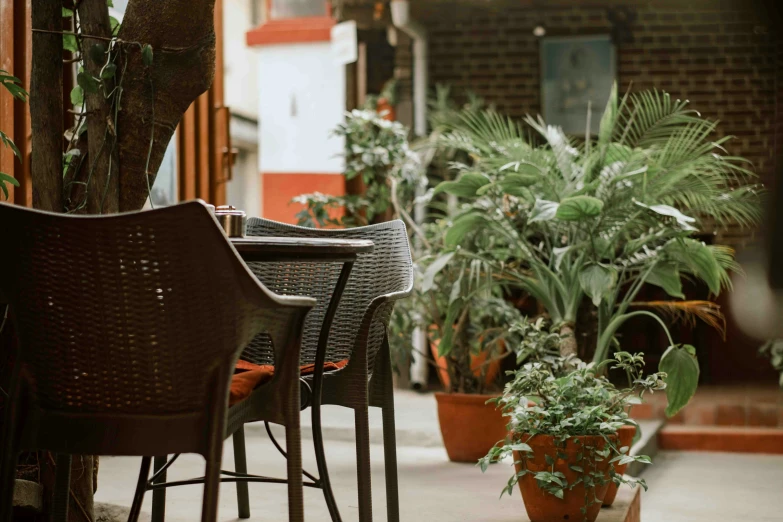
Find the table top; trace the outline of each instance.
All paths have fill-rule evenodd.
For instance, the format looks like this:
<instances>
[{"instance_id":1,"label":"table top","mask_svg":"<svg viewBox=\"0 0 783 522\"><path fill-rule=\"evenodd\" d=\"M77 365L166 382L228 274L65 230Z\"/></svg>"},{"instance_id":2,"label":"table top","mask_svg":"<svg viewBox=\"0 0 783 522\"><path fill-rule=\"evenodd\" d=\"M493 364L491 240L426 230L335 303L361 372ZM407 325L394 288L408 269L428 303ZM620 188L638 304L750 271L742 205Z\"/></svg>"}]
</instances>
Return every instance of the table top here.
<instances>
[{"instance_id":1,"label":"table top","mask_svg":"<svg viewBox=\"0 0 783 522\"><path fill-rule=\"evenodd\" d=\"M306 261L333 260L354 260L357 254L371 252L374 247L372 241L365 240L318 238L280 237L274 236L248 236L240 238L229 238L232 244L245 261L275 261L298 260Z\"/></svg>"}]
</instances>

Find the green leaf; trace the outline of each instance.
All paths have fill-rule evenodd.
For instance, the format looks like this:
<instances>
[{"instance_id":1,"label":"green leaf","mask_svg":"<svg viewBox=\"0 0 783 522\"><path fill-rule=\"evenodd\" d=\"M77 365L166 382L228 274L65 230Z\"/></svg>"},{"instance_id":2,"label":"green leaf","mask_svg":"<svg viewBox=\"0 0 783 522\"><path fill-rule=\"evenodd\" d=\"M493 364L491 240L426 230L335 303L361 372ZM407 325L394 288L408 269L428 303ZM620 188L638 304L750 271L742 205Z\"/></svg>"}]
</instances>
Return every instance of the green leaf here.
<instances>
[{"instance_id":1,"label":"green leaf","mask_svg":"<svg viewBox=\"0 0 783 522\"><path fill-rule=\"evenodd\" d=\"M113 0L107 0L107 6L111 8L114 7Z\"/></svg>"},{"instance_id":2,"label":"green leaf","mask_svg":"<svg viewBox=\"0 0 783 522\"><path fill-rule=\"evenodd\" d=\"M6 146L10 148L16 157L21 161L22 159L21 153L11 138L2 131L0 131L0 139Z\"/></svg>"},{"instance_id":3,"label":"green leaf","mask_svg":"<svg viewBox=\"0 0 783 522\"><path fill-rule=\"evenodd\" d=\"M583 473L584 471L582 467L574 465L569 465L569 468L574 471L579 473Z\"/></svg>"},{"instance_id":4,"label":"green leaf","mask_svg":"<svg viewBox=\"0 0 783 522\"><path fill-rule=\"evenodd\" d=\"M424 273L421 285L421 292L427 292L432 289L435 277L449 262L454 256L454 252L450 252L440 256L428 266Z\"/></svg>"},{"instance_id":5,"label":"green leaf","mask_svg":"<svg viewBox=\"0 0 783 522\"><path fill-rule=\"evenodd\" d=\"M553 495L558 498L561 499L565 498L564 497L564 493L563 489L556 489L553 491Z\"/></svg>"},{"instance_id":6,"label":"green leaf","mask_svg":"<svg viewBox=\"0 0 783 522\"><path fill-rule=\"evenodd\" d=\"M692 231L699 230L692 224L696 222L696 219L683 214L677 209L668 205L647 205L638 201L634 201L635 204L639 206L647 209L665 218L673 218L683 230Z\"/></svg>"},{"instance_id":7,"label":"green leaf","mask_svg":"<svg viewBox=\"0 0 783 522\"><path fill-rule=\"evenodd\" d=\"M3 193L6 200L9 198L9 193L8 189L4 183L8 183L14 186L18 187L19 183L16 179L4 173L0 172L0 189Z\"/></svg>"},{"instance_id":8,"label":"green leaf","mask_svg":"<svg viewBox=\"0 0 783 522\"><path fill-rule=\"evenodd\" d=\"M110 17L110 26L112 34L112 35L116 35L120 27L120 23L115 17L111 16Z\"/></svg>"},{"instance_id":9,"label":"green leaf","mask_svg":"<svg viewBox=\"0 0 783 522\"><path fill-rule=\"evenodd\" d=\"M152 65L153 61L153 49L151 45L145 44L142 49L142 60L144 65L148 67Z\"/></svg>"},{"instance_id":10,"label":"green leaf","mask_svg":"<svg viewBox=\"0 0 783 522\"><path fill-rule=\"evenodd\" d=\"M481 223L485 221L485 216L477 212L469 212L456 218L445 234L444 240L446 247L453 247L458 245L463 239L467 233L472 231Z\"/></svg>"},{"instance_id":11,"label":"green leaf","mask_svg":"<svg viewBox=\"0 0 783 522\"><path fill-rule=\"evenodd\" d=\"M63 48L65 51L69 51L73 53L78 53L79 49L76 37L74 34L63 34Z\"/></svg>"},{"instance_id":12,"label":"green leaf","mask_svg":"<svg viewBox=\"0 0 783 522\"><path fill-rule=\"evenodd\" d=\"M659 364L659 371L667 373L665 380L668 404L665 412L668 417L672 417L686 405L696 392L699 376L699 365L695 355L695 348L689 344L681 346L672 346L668 348L662 357Z\"/></svg>"},{"instance_id":13,"label":"green leaf","mask_svg":"<svg viewBox=\"0 0 783 522\"><path fill-rule=\"evenodd\" d=\"M100 73L101 79L105 80L114 77L116 70L116 65L113 63L109 63L103 68Z\"/></svg>"},{"instance_id":14,"label":"green leaf","mask_svg":"<svg viewBox=\"0 0 783 522\"><path fill-rule=\"evenodd\" d=\"M70 95L70 99L72 104L76 106L81 106L84 101L84 93L82 87L77 85L71 90Z\"/></svg>"},{"instance_id":15,"label":"green leaf","mask_svg":"<svg viewBox=\"0 0 783 522\"><path fill-rule=\"evenodd\" d=\"M499 183L500 186L504 193L518 197L526 197L530 192L526 188L538 182L539 176L529 174L511 173L503 178Z\"/></svg>"},{"instance_id":16,"label":"green leaf","mask_svg":"<svg viewBox=\"0 0 783 522\"><path fill-rule=\"evenodd\" d=\"M645 281L650 284L656 285L665 290L668 295L677 298L684 299L685 297L682 291L682 283L680 274L675 264L667 262L659 262L652 268Z\"/></svg>"},{"instance_id":17,"label":"green leaf","mask_svg":"<svg viewBox=\"0 0 783 522\"><path fill-rule=\"evenodd\" d=\"M62 16L63 18L67 18L72 17L74 13L73 10L63 7L62 10Z\"/></svg>"},{"instance_id":18,"label":"green leaf","mask_svg":"<svg viewBox=\"0 0 783 522\"><path fill-rule=\"evenodd\" d=\"M579 272L579 278L580 284L585 293L591 298L594 305L598 306L606 295L612 290L617 280L617 272L614 268L605 266L600 264L588 264Z\"/></svg>"},{"instance_id":19,"label":"green leaf","mask_svg":"<svg viewBox=\"0 0 783 522\"><path fill-rule=\"evenodd\" d=\"M82 87L82 88L85 93L97 93L99 89L99 85L96 79L88 73L84 72L79 72L77 76L77 84Z\"/></svg>"},{"instance_id":20,"label":"green leaf","mask_svg":"<svg viewBox=\"0 0 783 522\"><path fill-rule=\"evenodd\" d=\"M553 220L556 214L559 206L558 202L537 199L531 212L528 221L530 223Z\"/></svg>"},{"instance_id":21,"label":"green leaf","mask_svg":"<svg viewBox=\"0 0 783 522\"><path fill-rule=\"evenodd\" d=\"M485 175L476 173L465 173L456 181L446 181L439 184L435 189L434 193L437 194L443 192L461 197L470 198L476 197L478 190L491 182Z\"/></svg>"},{"instance_id":22,"label":"green leaf","mask_svg":"<svg viewBox=\"0 0 783 522\"><path fill-rule=\"evenodd\" d=\"M561 220L568 221L576 221L594 217L600 214L604 204L601 200L594 197L581 195L563 199L560 203L556 213L556 217Z\"/></svg>"},{"instance_id":23,"label":"green leaf","mask_svg":"<svg viewBox=\"0 0 783 522\"><path fill-rule=\"evenodd\" d=\"M685 266L692 273L704 281L708 286L711 292L716 295L720 293L723 276L725 272L718 263L713 250L703 243L693 239L686 238L684 239L673 239L664 246L664 251L671 256L673 260Z\"/></svg>"},{"instance_id":24,"label":"green leaf","mask_svg":"<svg viewBox=\"0 0 783 522\"><path fill-rule=\"evenodd\" d=\"M607 145L611 142L615 124L618 114L618 100L617 83L615 82L612 87L608 101L600 122L599 128L598 143L599 146Z\"/></svg>"},{"instance_id":25,"label":"green leaf","mask_svg":"<svg viewBox=\"0 0 783 522\"><path fill-rule=\"evenodd\" d=\"M510 446L510 449L514 451L528 452L532 453L533 449L527 444L523 443L515 443Z\"/></svg>"},{"instance_id":26,"label":"green leaf","mask_svg":"<svg viewBox=\"0 0 783 522\"><path fill-rule=\"evenodd\" d=\"M106 61L106 55L105 57L106 50L106 46L102 43L97 43L90 46L90 48L88 52L91 59L95 64L99 65L103 65Z\"/></svg>"}]
</instances>

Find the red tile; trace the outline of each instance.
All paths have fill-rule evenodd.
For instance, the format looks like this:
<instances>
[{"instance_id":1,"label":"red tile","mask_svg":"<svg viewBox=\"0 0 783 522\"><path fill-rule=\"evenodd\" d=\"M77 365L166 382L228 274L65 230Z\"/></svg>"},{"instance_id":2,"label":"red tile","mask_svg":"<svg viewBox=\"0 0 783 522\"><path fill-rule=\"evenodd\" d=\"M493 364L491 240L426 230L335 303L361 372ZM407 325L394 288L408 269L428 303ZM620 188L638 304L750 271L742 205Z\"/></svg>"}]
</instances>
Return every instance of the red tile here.
<instances>
[{"instance_id":1,"label":"red tile","mask_svg":"<svg viewBox=\"0 0 783 522\"><path fill-rule=\"evenodd\" d=\"M756 406L749 406L748 411L747 422L748 426L756 426L775 427L779 425L778 414L778 408L774 405L758 405Z\"/></svg>"},{"instance_id":2,"label":"red tile","mask_svg":"<svg viewBox=\"0 0 783 522\"><path fill-rule=\"evenodd\" d=\"M735 404L718 404L715 413L715 424L719 426L746 426L746 409L743 405Z\"/></svg>"},{"instance_id":3,"label":"red tile","mask_svg":"<svg viewBox=\"0 0 783 522\"><path fill-rule=\"evenodd\" d=\"M630 411L630 416L635 419L642 420L646 420L655 418L653 405L649 403L644 403L642 404L638 404L633 406Z\"/></svg>"}]
</instances>

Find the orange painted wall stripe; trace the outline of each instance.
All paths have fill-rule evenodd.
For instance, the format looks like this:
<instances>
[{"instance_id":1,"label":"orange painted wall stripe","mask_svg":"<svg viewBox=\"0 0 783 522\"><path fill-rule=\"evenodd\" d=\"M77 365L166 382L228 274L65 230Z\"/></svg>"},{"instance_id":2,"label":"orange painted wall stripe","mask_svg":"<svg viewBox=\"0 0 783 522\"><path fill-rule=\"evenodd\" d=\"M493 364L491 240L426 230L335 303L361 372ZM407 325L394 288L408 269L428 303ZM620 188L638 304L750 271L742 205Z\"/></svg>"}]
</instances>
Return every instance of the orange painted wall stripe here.
<instances>
[{"instance_id":1,"label":"orange painted wall stripe","mask_svg":"<svg viewBox=\"0 0 783 522\"><path fill-rule=\"evenodd\" d=\"M345 179L342 174L328 173L268 173L262 173L263 207L263 217L280 222L295 224L296 220L295 215L305 207L301 204L291 203L291 199L302 194L317 192L332 195L345 195Z\"/></svg>"},{"instance_id":2,"label":"orange painted wall stripe","mask_svg":"<svg viewBox=\"0 0 783 522\"><path fill-rule=\"evenodd\" d=\"M321 17L306 17L291 19L268 21L246 33L246 42L248 46L274 45L275 44L296 43L330 41L331 37L331 28L336 24L335 20L328 16Z\"/></svg>"}]
</instances>

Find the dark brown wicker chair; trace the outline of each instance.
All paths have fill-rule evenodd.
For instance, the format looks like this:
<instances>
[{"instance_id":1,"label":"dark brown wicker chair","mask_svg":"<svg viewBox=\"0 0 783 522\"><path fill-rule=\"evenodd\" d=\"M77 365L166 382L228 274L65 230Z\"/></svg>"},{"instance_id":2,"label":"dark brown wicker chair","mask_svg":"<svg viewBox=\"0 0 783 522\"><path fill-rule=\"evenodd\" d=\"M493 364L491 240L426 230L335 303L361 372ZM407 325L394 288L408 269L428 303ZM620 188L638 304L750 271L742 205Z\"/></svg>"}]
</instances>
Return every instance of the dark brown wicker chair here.
<instances>
[{"instance_id":1,"label":"dark brown wicker chair","mask_svg":"<svg viewBox=\"0 0 783 522\"><path fill-rule=\"evenodd\" d=\"M280 404L299 404L299 351L303 322L314 301L310 298L276 296L256 280L238 256L202 202L191 202L158 210L104 217L65 216L0 204L0 234L4 247L0 260L0 292L9 302L21 342L4 419L0 468L0 522L10 521L16 458L20 450L48 450L58 454L57 482L53 507L55 522L66 522L71 454L139 455L144 457L130 518L136 521L148 480L150 456L182 452L199 453L207 459L201 521L216 521L222 442L231 431L227 425L228 390L236 362L244 347L262 331L272 340L269 354L279 368L264 397L279 414L275 420L287 426L290 520L303 521L299 407L283 408Z\"/></svg>"},{"instance_id":2,"label":"dark brown wicker chair","mask_svg":"<svg viewBox=\"0 0 783 522\"><path fill-rule=\"evenodd\" d=\"M385 461L388 521L399 521L399 509L391 361L387 336L387 329L395 301L411 294L413 283L413 272L408 239L404 223L400 220L381 224L344 230L304 228L252 217L248 222L248 235L317 238L363 239L373 241L373 252L359 255L342 296L330 333L326 356L328 362L350 361L344 369L324 374L321 403L354 408L357 446L358 489L360 521L367 522L372 519L368 406L382 407ZM341 263L319 264L291 263L249 263L250 270L271 290L282 295L306 295L316 298L317 305L306 319L302 343L301 364L313 364L316 358L321 324L341 269ZM314 485L322 488L333 522L341 519L330 487L321 432L320 407L303 396L303 406L313 405L313 434L319 476ZM241 357L257 364L268 363L271 355L261 335L255 339ZM240 517L248 518L246 489L238 488ZM244 468L244 435L239 443L235 437L235 461ZM305 393L312 388L312 377L303 377Z\"/></svg>"}]
</instances>

